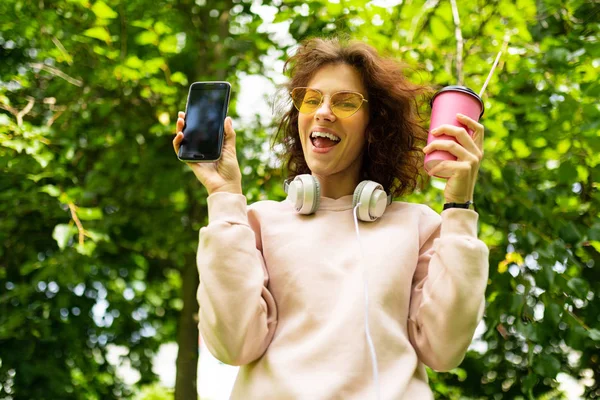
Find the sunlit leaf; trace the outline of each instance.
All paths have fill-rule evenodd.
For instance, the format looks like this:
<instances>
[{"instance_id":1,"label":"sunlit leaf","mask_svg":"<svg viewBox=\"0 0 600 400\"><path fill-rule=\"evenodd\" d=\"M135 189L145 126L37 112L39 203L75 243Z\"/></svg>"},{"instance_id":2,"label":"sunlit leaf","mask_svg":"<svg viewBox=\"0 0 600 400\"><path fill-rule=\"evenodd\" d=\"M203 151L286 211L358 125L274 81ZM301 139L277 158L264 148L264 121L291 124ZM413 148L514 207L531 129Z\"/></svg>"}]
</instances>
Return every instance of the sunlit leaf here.
<instances>
[{"instance_id":1,"label":"sunlit leaf","mask_svg":"<svg viewBox=\"0 0 600 400\"><path fill-rule=\"evenodd\" d=\"M102 18L109 19L116 18L118 15L115 11L102 1L96 1L92 7L92 10L94 13L98 18Z\"/></svg>"},{"instance_id":2,"label":"sunlit leaf","mask_svg":"<svg viewBox=\"0 0 600 400\"><path fill-rule=\"evenodd\" d=\"M435 15L431 17L430 24L432 33L437 39L441 41L446 39L453 35L453 32L446 26L446 22L438 16Z\"/></svg>"},{"instance_id":3,"label":"sunlit leaf","mask_svg":"<svg viewBox=\"0 0 600 400\"><path fill-rule=\"evenodd\" d=\"M159 49L161 52L166 53L177 53L177 40L176 36L172 35L164 37L160 40Z\"/></svg>"},{"instance_id":4,"label":"sunlit leaf","mask_svg":"<svg viewBox=\"0 0 600 400\"><path fill-rule=\"evenodd\" d=\"M60 224L55 226L52 236L55 240L61 250L64 250L69 240L72 235L71 227L66 224Z\"/></svg>"},{"instance_id":5,"label":"sunlit leaf","mask_svg":"<svg viewBox=\"0 0 600 400\"><path fill-rule=\"evenodd\" d=\"M85 208L79 207L77 210L77 215L79 219L84 220L95 220L102 219L103 215L102 210L99 208Z\"/></svg>"},{"instance_id":6,"label":"sunlit leaf","mask_svg":"<svg viewBox=\"0 0 600 400\"><path fill-rule=\"evenodd\" d=\"M96 27L91 28L86 30L83 34L86 36L104 41L105 42L110 42L110 35L108 31L105 27L96 26Z\"/></svg>"},{"instance_id":7,"label":"sunlit leaf","mask_svg":"<svg viewBox=\"0 0 600 400\"><path fill-rule=\"evenodd\" d=\"M519 138L514 138L512 141L512 147L514 151L515 149L516 155L520 158L524 158L528 157L531 153L531 151L527 146L524 140Z\"/></svg>"},{"instance_id":8,"label":"sunlit leaf","mask_svg":"<svg viewBox=\"0 0 600 400\"><path fill-rule=\"evenodd\" d=\"M57 197L60 196L61 192L62 191L55 186L53 185L46 185L41 188L40 187L40 192L43 192L48 194L53 197Z\"/></svg>"},{"instance_id":9,"label":"sunlit leaf","mask_svg":"<svg viewBox=\"0 0 600 400\"><path fill-rule=\"evenodd\" d=\"M596 341L600 341L600 330L596 329L590 329L589 332L589 336L592 340Z\"/></svg>"},{"instance_id":10,"label":"sunlit leaf","mask_svg":"<svg viewBox=\"0 0 600 400\"><path fill-rule=\"evenodd\" d=\"M158 36L155 32L148 30L142 32L136 36L136 42L141 45L154 44L154 45L158 43Z\"/></svg>"}]
</instances>

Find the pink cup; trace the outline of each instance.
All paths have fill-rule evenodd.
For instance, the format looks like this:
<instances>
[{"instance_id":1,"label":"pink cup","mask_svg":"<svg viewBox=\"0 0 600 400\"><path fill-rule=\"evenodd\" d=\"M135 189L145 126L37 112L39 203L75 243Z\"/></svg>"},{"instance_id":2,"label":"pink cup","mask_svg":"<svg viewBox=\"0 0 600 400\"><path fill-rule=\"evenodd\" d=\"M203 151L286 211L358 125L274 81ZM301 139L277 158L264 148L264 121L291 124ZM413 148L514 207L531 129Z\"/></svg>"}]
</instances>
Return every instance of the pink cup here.
<instances>
[{"instance_id":1,"label":"pink cup","mask_svg":"<svg viewBox=\"0 0 600 400\"><path fill-rule=\"evenodd\" d=\"M463 86L447 86L438 91L431 100L432 108L429 132L441 125L448 124L465 128L471 136L473 132L457 120L456 114L460 113L478 121L484 112L484 106L480 97L472 90ZM445 160L455 160L458 158L446 151L437 150L427 154L424 161L424 167L427 172L439 163ZM458 142L453 136L443 135L435 136L429 133L427 143L428 144L436 140L451 140ZM435 177L442 178L450 178L440 173Z\"/></svg>"}]
</instances>

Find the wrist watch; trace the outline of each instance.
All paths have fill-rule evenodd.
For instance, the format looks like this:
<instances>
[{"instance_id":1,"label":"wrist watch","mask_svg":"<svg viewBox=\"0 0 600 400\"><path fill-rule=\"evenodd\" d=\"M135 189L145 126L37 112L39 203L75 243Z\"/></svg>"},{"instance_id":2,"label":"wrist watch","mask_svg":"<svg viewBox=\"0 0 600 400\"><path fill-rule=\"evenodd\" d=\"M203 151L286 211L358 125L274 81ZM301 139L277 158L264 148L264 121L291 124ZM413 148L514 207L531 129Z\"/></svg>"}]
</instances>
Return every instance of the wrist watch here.
<instances>
[{"instance_id":1,"label":"wrist watch","mask_svg":"<svg viewBox=\"0 0 600 400\"><path fill-rule=\"evenodd\" d=\"M455 203L453 202L444 204L443 209L444 210L451 208L456 208L471 209L475 210L475 206L473 202L472 201L468 201L464 203Z\"/></svg>"}]
</instances>

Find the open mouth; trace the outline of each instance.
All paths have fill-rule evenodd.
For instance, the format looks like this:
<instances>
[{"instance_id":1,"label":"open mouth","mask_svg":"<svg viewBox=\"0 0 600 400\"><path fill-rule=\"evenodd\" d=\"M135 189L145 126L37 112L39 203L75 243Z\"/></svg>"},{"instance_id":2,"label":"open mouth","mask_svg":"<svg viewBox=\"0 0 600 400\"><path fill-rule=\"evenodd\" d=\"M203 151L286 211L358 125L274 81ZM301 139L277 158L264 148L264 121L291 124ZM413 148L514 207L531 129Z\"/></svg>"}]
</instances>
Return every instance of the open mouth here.
<instances>
[{"instance_id":1,"label":"open mouth","mask_svg":"<svg viewBox=\"0 0 600 400\"><path fill-rule=\"evenodd\" d=\"M310 137L310 139L314 147L319 148L327 148L332 147L338 144L342 140L334 134L328 132L316 131L312 131Z\"/></svg>"}]
</instances>

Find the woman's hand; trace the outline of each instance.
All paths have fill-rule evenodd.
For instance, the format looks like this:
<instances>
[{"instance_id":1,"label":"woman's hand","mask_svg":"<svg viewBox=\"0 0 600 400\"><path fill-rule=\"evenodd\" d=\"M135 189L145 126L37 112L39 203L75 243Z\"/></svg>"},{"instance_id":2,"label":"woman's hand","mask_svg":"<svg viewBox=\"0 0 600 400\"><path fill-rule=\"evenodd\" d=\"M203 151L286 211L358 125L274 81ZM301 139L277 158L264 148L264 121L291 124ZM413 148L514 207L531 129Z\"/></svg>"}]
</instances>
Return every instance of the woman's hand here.
<instances>
[{"instance_id":1,"label":"woman's hand","mask_svg":"<svg viewBox=\"0 0 600 400\"><path fill-rule=\"evenodd\" d=\"M236 155L235 139L236 135L233 129L231 117L225 118L225 132L224 143L220 160L210 163L198 163L188 162L187 165L191 168L198 179L206 188L209 195L218 192L226 192L242 194L241 179L241 174ZM173 147L177 155L183 136L182 130L184 126L185 112L179 112L176 127L176 136L173 140Z\"/></svg>"},{"instance_id":2,"label":"woman's hand","mask_svg":"<svg viewBox=\"0 0 600 400\"><path fill-rule=\"evenodd\" d=\"M438 127L431 132L435 136L443 134L455 137L458 143L450 140L434 140L422 150L426 153L436 150L448 151L458 158L454 161L450 160L443 161L427 172L433 176L441 172L449 178L446 184L444 194L446 202L464 203L473 200L474 189L480 165L483 155L484 126L465 115L457 114L457 120L474 132L472 138L464 128L445 124Z\"/></svg>"}]
</instances>

